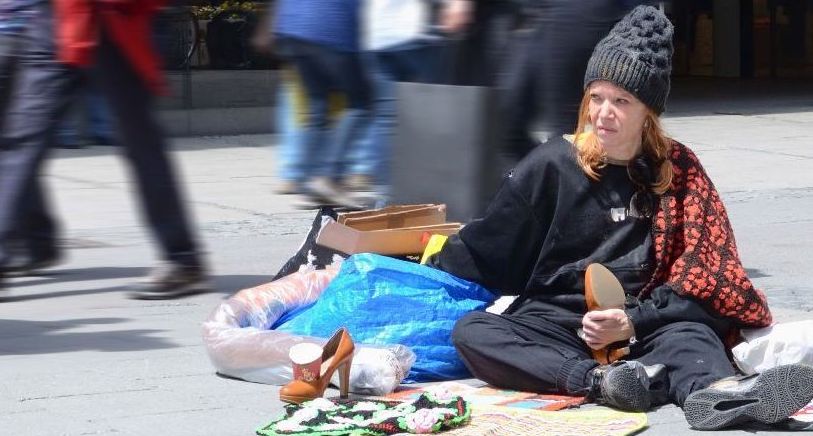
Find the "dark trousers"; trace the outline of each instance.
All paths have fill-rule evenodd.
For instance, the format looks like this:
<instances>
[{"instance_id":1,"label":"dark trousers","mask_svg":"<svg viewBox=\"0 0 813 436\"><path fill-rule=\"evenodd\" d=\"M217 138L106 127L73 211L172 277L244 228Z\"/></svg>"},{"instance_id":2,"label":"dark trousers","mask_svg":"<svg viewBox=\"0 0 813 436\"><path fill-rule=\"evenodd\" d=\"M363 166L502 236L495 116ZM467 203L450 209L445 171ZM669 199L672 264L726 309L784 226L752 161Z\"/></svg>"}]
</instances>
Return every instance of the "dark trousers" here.
<instances>
[{"instance_id":1,"label":"dark trousers","mask_svg":"<svg viewBox=\"0 0 813 436\"><path fill-rule=\"evenodd\" d=\"M444 58L444 63L450 77L444 81L452 84L464 86L495 86L505 66L511 41L510 36L516 21L521 2L505 1L479 1L475 10L473 20L459 40L453 44L454 48L453 53Z\"/></svg>"},{"instance_id":2,"label":"dark trousers","mask_svg":"<svg viewBox=\"0 0 813 436\"><path fill-rule=\"evenodd\" d=\"M48 10L30 22L25 32L19 50L15 83L10 96L6 119L2 131L3 144L0 150L0 264L7 261L9 240L14 231L15 223L21 219L28 201L41 193L38 183L38 173L59 125L86 75L82 72L60 64L54 59L53 24ZM184 264L198 264L197 249L191 234L162 133L150 109L150 95L145 85L116 47L103 34L97 56L96 78L101 92L109 100L120 135L120 141L137 183L138 191L147 221L158 240L166 260Z\"/></svg>"},{"instance_id":3,"label":"dark trousers","mask_svg":"<svg viewBox=\"0 0 813 436\"><path fill-rule=\"evenodd\" d=\"M541 0L536 7L528 10L522 28L513 32L513 41L505 68L498 78L498 87L503 90L500 111L505 118L505 152L517 159L521 159L539 143L531 134L538 121L544 130L553 135L573 132L576 126L579 106L583 93L584 72L595 45L631 7L616 0L605 0L585 2L566 0Z\"/></svg>"},{"instance_id":4,"label":"dark trousers","mask_svg":"<svg viewBox=\"0 0 813 436\"><path fill-rule=\"evenodd\" d=\"M324 45L293 39L284 39L281 43L282 53L295 67L303 83L308 100L308 117L304 137L305 157L302 161L304 167L301 172L305 178L319 176L338 178L344 175L349 165L347 157L356 152L359 144L369 125L372 100L369 81L360 54L356 52L343 52ZM345 97L345 109L332 127L329 117L329 97L332 92L339 92Z\"/></svg>"},{"instance_id":5,"label":"dark trousers","mask_svg":"<svg viewBox=\"0 0 813 436\"><path fill-rule=\"evenodd\" d=\"M18 218L14 224L10 239L14 241L17 247L35 256L39 254L46 255L55 250L57 229L56 222L49 214L39 180L35 179L28 187L24 196L25 200ZM5 117L17 73L17 65L20 60L21 50L24 39L22 35L15 33L0 33L0 127L4 126Z\"/></svg>"},{"instance_id":6,"label":"dark trousers","mask_svg":"<svg viewBox=\"0 0 813 436\"><path fill-rule=\"evenodd\" d=\"M17 60L19 45L21 38L15 34L0 32L0 126L3 125L4 116L7 105Z\"/></svg>"},{"instance_id":7,"label":"dark trousers","mask_svg":"<svg viewBox=\"0 0 813 436\"><path fill-rule=\"evenodd\" d=\"M585 394L589 384L588 372L599 364L592 357L589 349L573 330L547 320L534 302L528 302L511 315L499 315L482 312L472 312L457 322L453 331L452 339L463 361L474 376L493 385L509 389L547 393ZM735 374L721 341L711 328L699 323L680 322L664 326L631 346L631 353L626 360L636 360L646 365L663 364L667 371L668 386L653 386L655 398L664 398L663 392L668 390L668 399L681 406L689 393L707 386L715 381Z\"/></svg>"}]
</instances>

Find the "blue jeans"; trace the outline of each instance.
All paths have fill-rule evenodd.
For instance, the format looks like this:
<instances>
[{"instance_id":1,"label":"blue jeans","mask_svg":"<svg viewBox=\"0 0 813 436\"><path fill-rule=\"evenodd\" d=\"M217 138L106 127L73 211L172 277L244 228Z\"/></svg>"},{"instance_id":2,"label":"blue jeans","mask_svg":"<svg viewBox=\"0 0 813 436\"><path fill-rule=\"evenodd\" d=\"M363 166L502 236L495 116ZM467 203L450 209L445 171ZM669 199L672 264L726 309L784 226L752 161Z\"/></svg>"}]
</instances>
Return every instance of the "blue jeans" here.
<instances>
[{"instance_id":1,"label":"blue jeans","mask_svg":"<svg viewBox=\"0 0 813 436\"><path fill-rule=\"evenodd\" d=\"M337 179L346 174L348 159L366 132L369 121L371 103L369 85L360 54L353 52L342 52L323 45L292 39L284 40L286 54L294 65L303 82L308 100L308 119L304 135L305 157L302 161L301 169L304 179L321 176ZM335 126L330 126L329 111L329 97L332 91L338 91L345 96L346 108L336 121Z\"/></svg>"},{"instance_id":2,"label":"blue jeans","mask_svg":"<svg viewBox=\"0 0 813 436\"><path fill-rule=\"evenodd\" d=\"M106 144L112 142L114 136L110 108L104 98L93 86L80 90L79 104L77 108L79 115L78 119L72 113L64 119L57 133L57 144L63 146L80 145L84 133L92 140L101 141ZM85 120L86 121L86 132L81 132Z\"/></svg>"},{"instance_id":3,"label":"blue jeans","mask_svg":"<svg viewBox=\"0 0 813 436\"><path fill-rule=\"evenodd\" d=\"M304 155L303 146L303 127L297 123L299 115L295 103L295 96L296 88L290 76L283 74L279 84L276 115L276 124L280 133L280 141L278 159L279 178L286 181L300 181L304 179L303 164Z\"/></svg>"},{"instance_id":4,"label":"blue jeans","mask_svg":"<svg viewBox=\"0 0 813 436\"><path fill-rule=\"evenodd\" d=\"M422 43L416 42L402 45L385 51L369 52L366 57L370 68L375 90L374 113L367 137L362 143L353 165L352 172L371 176L375 184L384 187L390 184L390 163L391 149L397 114L397 104L395 94L396 82L437 83L443 74L441 59L444 47L442 42Z\"/></svg>"}]
</instances>

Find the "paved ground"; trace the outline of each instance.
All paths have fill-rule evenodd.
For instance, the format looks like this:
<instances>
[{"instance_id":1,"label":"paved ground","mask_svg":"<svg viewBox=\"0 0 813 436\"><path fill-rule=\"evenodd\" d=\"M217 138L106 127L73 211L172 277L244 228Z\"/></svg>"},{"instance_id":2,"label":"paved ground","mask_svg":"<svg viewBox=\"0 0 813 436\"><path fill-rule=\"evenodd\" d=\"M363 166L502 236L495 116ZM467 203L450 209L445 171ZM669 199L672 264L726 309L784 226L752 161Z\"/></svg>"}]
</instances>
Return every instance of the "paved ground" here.
<instances>
[{"instance_id":1,"label":"paved ground","mask_svg":"<svg viewBox=\"0 0 813 436\"><path fill-rule=\"evenodd\" d=\"M216 377L201 344L200 323L216 304L236 290L267 280L296 248L309 223L310 213L295 210L289 197L275 196L273 136L177 139L176 148L193 211L213 269L218 292L167 302L144 302L125 299L126 285L146 273L154 257L149 236L139 223L125 167L109 147L59 152L48 169L47 180L71 247L66 263L47 275L14 280L0 302L0 434L39 435L247 435L281 410L275 387ZM808 279L809 241L813 240L813 109L810 99L789 91L783 103L707 98L701 106L678 101L666 122L669 132L696 149L727 203L743 259L757 285L767 291L778 321L811 318L813 284ZM645 435L691 434L678 408L667 406L649 414L650 426ZM713 94L731 84L722 83L717 87L693 91ZM729 433L749 434L752 430Z\"/></svg>"}]
</instances>

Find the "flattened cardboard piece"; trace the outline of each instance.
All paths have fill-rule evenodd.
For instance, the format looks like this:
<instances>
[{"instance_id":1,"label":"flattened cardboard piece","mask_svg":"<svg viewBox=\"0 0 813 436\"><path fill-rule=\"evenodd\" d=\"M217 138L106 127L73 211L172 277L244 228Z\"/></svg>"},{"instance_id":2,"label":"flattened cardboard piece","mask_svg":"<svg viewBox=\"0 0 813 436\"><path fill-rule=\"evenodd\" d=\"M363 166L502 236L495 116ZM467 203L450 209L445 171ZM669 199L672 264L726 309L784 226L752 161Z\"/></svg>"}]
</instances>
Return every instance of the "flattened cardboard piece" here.
<instances>
[{"instance_id":1,"label":"flattened cardboard piece","mask_svg":"<svg viewBox=\"0 0 813 436\"><path fill-rule=\"evenodd\" d=\"M377 209L339 213L336 220L339 224L344 224L347 219L354 219L367 217L382 214L403 212L437 206L443 206L445 211L445 205L429 203L425 204L392 205Z\"/></svg>"},{"instance_id":2,"label":"flattened cardboard piece","mask_svg":"<svg viewBox=\"0 0 813 436\"><path fill-rule=\"evenodd\" d=\"M362 253L367 252L388 255L399 255L418 254L422 253L432 234L450 235L458 232L462 225L461 223L450 223L394 229L363 231L357 230L337 222L328 222L317 235L316 243L349 254Z\"/></svg>"},{"instance_id":3,"label":"flattened cardboard piece","mask_svg":"<svg viewBox=\"0 0 813 436\"><path fill-rule=\"evenodd\" d=\"M346 217L342 224L355 229L365 231L391 229L442 224L446 222L446 210L445 205L434 205L415 209L386 212L378 214L357 217Z\"/></svg>"}]
</instances>

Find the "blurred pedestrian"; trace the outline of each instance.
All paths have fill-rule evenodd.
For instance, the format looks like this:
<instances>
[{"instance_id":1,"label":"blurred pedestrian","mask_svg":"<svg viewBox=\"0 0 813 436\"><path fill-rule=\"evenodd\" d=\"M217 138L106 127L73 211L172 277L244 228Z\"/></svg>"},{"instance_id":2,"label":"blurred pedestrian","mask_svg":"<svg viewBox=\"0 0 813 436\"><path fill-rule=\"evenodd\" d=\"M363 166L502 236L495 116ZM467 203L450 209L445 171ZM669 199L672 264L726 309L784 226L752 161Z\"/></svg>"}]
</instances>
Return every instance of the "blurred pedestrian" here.
<instances>
[{"instance_id":1,"label":"blurred pedestrian","mask_svg":"<svg viewBox=\"0 0 813 436\"><path fill-rule=\"evenodd\" d=\"M25 25L25 21L29 16L23 12L28 3L36 3L36 0L32 0L28 2L9 2L11 1L0 2L0 124L2 122L16 63L17 49L20 43L21 37L21 33Z\"/></svg>"},{"instance_id":2,"label":"blurred pedestrian","mask_svg":"<svg viewBox=\"0 0 813 436\"><path fill-rule=\"evenodd\" d=\"M582 92L581 74L585 68L594 46L621 17L641 1L627 0L526 0L517 12L516 27L511 33L510 54L503 70L498 76L498 87L503 90L500 110L505 128L505 151L514 159L521 159L540 142L534 136L533 129L540 127L551 136L573 132Z\"/></svg>"},{"instance_id":3,"label":"blurred pedestrian","mask_svg":"<svg viewBox=\"0 0 813 436\"><path fill-rule=\"evenodd\" d=\"M295 68L283 61L278 71L277 92L274 117L274 126L279 138L278 152L276 156L278 168L277 175L280 181L274 191L279 195L303 194L301 183L305 176L303 169L305 156L303 138L308 116L307 97L301 80ZM270 9L268 14L261 19L252 37L251 44L256 52L273 57L274 38L270 23L273 22L274 10ZM332 123L344 111L344 100L340 93L332 92L329 98L329 116Z\"/></svg>"},{"instance_id":4,"label":"blurred pedestrian","mask_svg":"<svg viewBox=\"0 0 813 436\"><path fill-rule=\"evenodd\" d=\"M357 158L353 160L352 177L348 182L349 188L355 190L370 190L374 185L378 194L386 194L390 183L390 165L391 147L397 115L396 82L437 83L450 76L452 63L443 61L444 55L450 53L446 37L460 33L471 21L474 6L470 0L365 0L363 10L365 56L374 87L374 111L368 137L360 146Z\"/></svg>"},{"instance_id":5,"label":"blurred pedestrian","mask_svg":"<svg viewBox=\"0 0 813 436\"><path fill-rule=\"evenodd\" d=\"M359 50L359 0L279 0L276 5L273 29L277 52L293 65L304 87L307 98L308 114L303 140L304 152L299 183L318 202L325 204L348 205L354 203L342 183L350 178L348 161L365 132L369 123L371 101L370 88ZM329 98L332 92L340 92L345 98L345 111L331 127L329 113Z\"/></svg>"},{"instance_id":6,"label":"blurred pedestrian","mask_svg":"<svg viewBox=\"0 0 813 436\"><path fill-rule=\"evenodd\" d=\"M279 139L278 150L276 155L278 183L274 192L281 195L300 194L300 181L304 178L301 161L304 157L302 136L304 129L304 121L307 116L304 106L304 91L293 67L281 64L278 70L276 96L273 125ZM274 40L271 24L274 19L275 11L273 7L269 7L268 13L261 18L250 41L252 47L256 52L266 56L272 57Z\"/></svg>"},{"instance_id":7,"label":"blurred pedestrian","mask_svg":"<svg viewBox=\"0 0 813 436\"><path fill-rule=\"evenodd\" d=\"M133 298L160 299L209 290L209 286L197 245L191 232L161 131L150 109L150 95L165 89L158 58L151 45L150 27L152 16L162 4L162 0L45 0L27 3L26 15L30 15L24 25L15 85L12 89L3 133L3 146L0 152L0 266L9 262L8 244L14 223L24 209L27 194L37 183L40 166L59 126L77 91L88 77L91 65L100 90L108 100L116 120L121 143L134 173L147 221L157 238L166 263L157 268L152 276L133 291Z\"/></svg>"},{"instance_id":8,"label":"blurred pedestrian","mask_svg":"<svg viewBox=\"0 0 813 436\"><path fill-rule=\"evenodd\" d=\"M12 229L9 233L8 255L6 261L0 267L0 278L5 274L29 274L57 263L62 257L57 241L57 226L45 207L45 202L38 180L34 180L28 188L18 217L11 225ZM11 91L15 78L20 57L24 31L26 24L36 13L36 6L41 0L0 1L0 133L3 127Z\"/></svg>"},{"instance_id":9,"label":"blurred pedestrian","mask_svg":"<svg viewBox=\"0 0 813 436\"><path fill-rule=\"evenodd\" d=\"M61 148L80 148L86 145L114 145L112 119L108 105L104 98L92 84L88 83L79 92L76 104L72 109L70 114L64 118L63 122L58 131L56 145Z\"/></svg>"},{"instance_id":10,"label":"blurred pedestrian","mask_svg":"<svg viewBox=\"0 0 813 436\"><path fill-rule=\"evenodd\" d=\"M276 190L276 194L300 194L304 193L302 186L297 181L303 179L304 175L303 167L306 163L305 146L304 142L308 116L308 99L303 84L294 68L286 66L280 70L279 75L275 119L275 123L280 140L278 158L278 176L281 180ZM334 92L328 98L329 118L331 123L335 122L342 114L344 110L344 99L342 94Z\"/></svg>"},{"instance_id":11,"label":"blurred pedestrian","mask_svg":"<svg viewBox=\"0 0 813 436\"><path fill-rule=\"evenodd\" d=\"M280 70L277 93L275 120L280 139L279 151L277 155L278 167L278 176L281 180L277 190L277 194L297 194L301 192L298 181L302 180L304 176L302 169L302 160L306 158L304 151L303 135L307 113L303 109L305 104L303 90L295 72L290 68L285 68Z\"/></svg>"}]
</instances>

